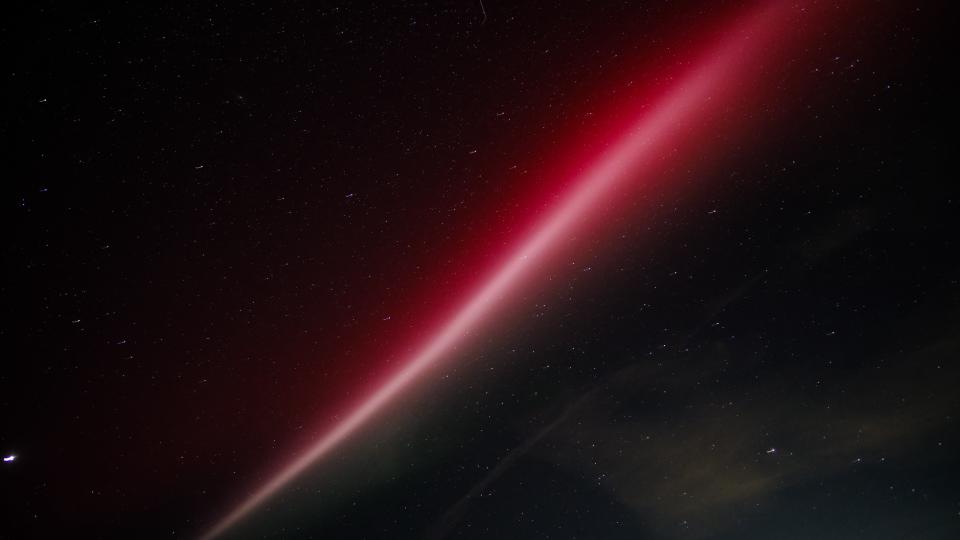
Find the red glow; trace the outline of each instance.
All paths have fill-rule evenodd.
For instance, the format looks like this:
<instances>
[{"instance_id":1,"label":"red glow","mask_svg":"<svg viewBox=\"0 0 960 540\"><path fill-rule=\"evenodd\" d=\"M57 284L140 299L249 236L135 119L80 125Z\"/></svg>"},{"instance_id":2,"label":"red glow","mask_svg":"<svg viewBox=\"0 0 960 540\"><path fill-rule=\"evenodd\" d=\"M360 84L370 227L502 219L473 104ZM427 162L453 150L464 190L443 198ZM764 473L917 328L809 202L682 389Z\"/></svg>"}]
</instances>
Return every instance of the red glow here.
<instances>
[{"instance_id":1,"label":"red glow","mask_svg":"<svg viewBox=\"0 0 960 540\"><path fill-rule=\"evenodd\" d=\"M592 164L581 172L559 180L567 186L529 232L479 286L469 293L438 330L410 354L400 369L391 375L344 418L231 511L202 537L210 540L228 530L316 462L339 446L401 393L468 339L489 324L491 316L508 307L511 295L529 284L565 250L570 249L576 236L619 200L625 199L638 182L652 182L663 173L663 162L679 153L696 151L694 141L718 130L728 134L737 127L708 120L732 107L735 98L743 98L741 84L763 76L756 70L777 39L788 33L798 8L785 2L774 2L733 23L726 33L690 63L688 69L667 86L650 106L627 104L628 117L603 151L588 162Z\"/></svg>"}]
</instances>

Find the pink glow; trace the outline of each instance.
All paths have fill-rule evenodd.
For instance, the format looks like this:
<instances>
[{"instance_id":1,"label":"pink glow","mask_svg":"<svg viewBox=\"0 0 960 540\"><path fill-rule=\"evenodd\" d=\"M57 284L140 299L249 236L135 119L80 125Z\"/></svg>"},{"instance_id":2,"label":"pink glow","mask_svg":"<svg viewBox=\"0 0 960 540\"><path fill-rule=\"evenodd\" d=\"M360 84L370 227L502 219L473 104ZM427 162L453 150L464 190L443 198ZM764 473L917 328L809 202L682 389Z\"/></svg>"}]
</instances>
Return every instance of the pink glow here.
<instances>
[{"instance_id":1,"label":"pink glow","mask_svg":"<svg viewBox=\"0 0 960 540\"><path fill-rule=\"evenodd\" d=\"M598 158L594 165L576 179L559 199L558 203L479 288L474 291L439 330L410 356L402 368L391 376L351 413L231 511L203 536L204 540L216 538L235 525L316 462L346 440L402 392L485 325L494 313L506 307L510 296L531 279L563 250L570 248L574 236L606 202L613 203L620 187L629 187L645 177L650 178L659 172L655 167L664 154L673 152L695 132L720 128L704 121L703 117L729 108L738 81L756 79L760 74L751 70L784 31L792 9L786 2L776 2L742 19L717 43L649 109Z\"/></svg>"}]
</instances>

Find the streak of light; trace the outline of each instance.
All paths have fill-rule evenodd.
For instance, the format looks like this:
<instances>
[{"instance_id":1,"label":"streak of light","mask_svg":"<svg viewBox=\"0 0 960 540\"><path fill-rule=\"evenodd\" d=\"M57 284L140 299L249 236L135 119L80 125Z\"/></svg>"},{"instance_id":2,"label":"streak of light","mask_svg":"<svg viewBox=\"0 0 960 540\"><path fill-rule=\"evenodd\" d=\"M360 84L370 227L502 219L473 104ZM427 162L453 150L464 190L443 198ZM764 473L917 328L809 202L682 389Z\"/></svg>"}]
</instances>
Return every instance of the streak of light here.
<instances>
[{"instance_id":1,"label":"streak of light","mask_svg":"<svg viewBox=\"0 0 960 540\"><path fill-rule=\"evenodd\" d=\"M699 115L719 110L729 105L728 96L735 81L756 75L747 69L753 60L759 60L784 28L789 10L787 2L773 2L743 19L697 63L617 141L573 183L571 189L562 195L558 203L480 287L470 294L448 322L407 359L403 366L352 411L297 457L242 501L202 536L202 540L212 540L233 527L314 464L341 444L426 372L478 330L535 271L543 267L556 252L565 247L578 229L616 188L645 174L655 174L653 167L657 160L680 144L686 126L697 125Z\"/></svg>"}]
</instances>

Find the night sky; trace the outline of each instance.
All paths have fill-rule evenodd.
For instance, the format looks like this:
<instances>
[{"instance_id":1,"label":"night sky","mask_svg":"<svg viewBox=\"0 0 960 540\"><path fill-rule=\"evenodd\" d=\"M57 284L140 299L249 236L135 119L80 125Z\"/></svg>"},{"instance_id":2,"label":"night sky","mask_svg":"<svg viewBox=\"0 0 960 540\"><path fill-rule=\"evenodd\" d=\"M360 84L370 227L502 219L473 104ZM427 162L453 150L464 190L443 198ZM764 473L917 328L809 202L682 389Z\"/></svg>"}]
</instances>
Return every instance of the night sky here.
<instances>
[{"instance_id":1,"label":"night sky","mask_svg":"<svg viewBox=\"0 0 960 540\"><path fill-rule=\"evenodd\" d=\"M950 539L960 537L960 192L951 172L957 147L946 115L956 98L950 43L956 20L937 2L641 2L210 2L90 5L39 2L8 8L0 23L3 64L3 255L0 410L0 538L200 538L358 410L400 373L631 130L666 109L674 95L691 96L690 112L663 113L670 127L650 138L648 157L556 241L475 326L340 442L225 531L222 538L411 539ZM723 44L753 32L701 94L687 90L690 75L722 55ZM766 9L775 23L747 23Z\"/></svg>"}]
</instances>

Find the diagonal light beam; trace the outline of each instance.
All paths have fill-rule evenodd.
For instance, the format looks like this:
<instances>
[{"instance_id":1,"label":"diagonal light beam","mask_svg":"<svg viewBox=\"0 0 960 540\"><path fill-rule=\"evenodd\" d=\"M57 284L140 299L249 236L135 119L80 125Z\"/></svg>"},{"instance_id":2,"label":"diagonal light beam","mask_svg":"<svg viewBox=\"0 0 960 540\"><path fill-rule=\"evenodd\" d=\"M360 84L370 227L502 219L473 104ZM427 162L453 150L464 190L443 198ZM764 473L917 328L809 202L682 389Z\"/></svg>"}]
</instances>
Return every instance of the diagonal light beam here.
<instances>
[{"instance_id":1,"label":"diagonal light beam","mask_svg":"<svg viewBox=\"0 0 960 540\"><path fill-rule=\"evenodd\" d=\"M406 361L404 365L345 418L225 516L200 538L210 540L225 533L306 470L352 435L416 380L479 329L498 308L504 308L509 295L547 263L552 255L569 244L568 239L583 225L602 200L615 192L616 188L641 176L655 174L656 161L680 144L691 124L701 131L712 127L696 123L699 117L709 112L717 112L730 105L735 81L759 77L750 68L762 59L764 53L785 30L791 3L775 1L741 19L651 108L583 174L571 184L571 188L486 282L470 295L447 323Z\"/></svg>"}]
</instances>

